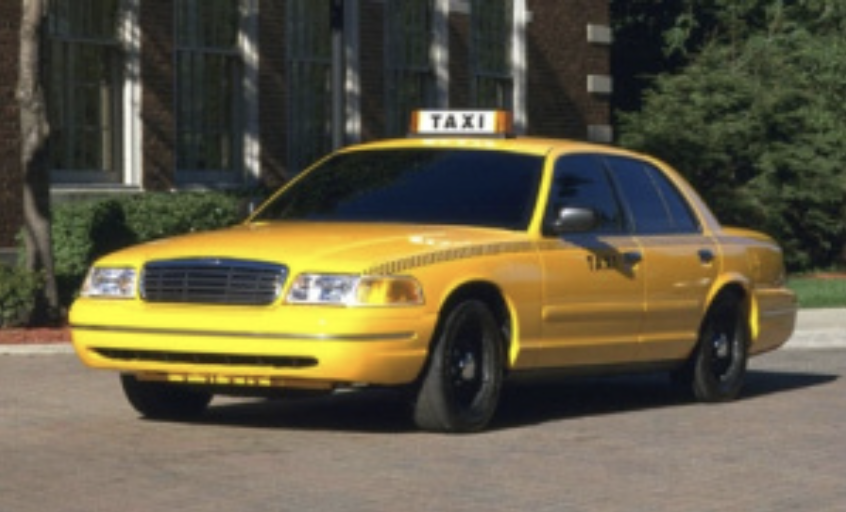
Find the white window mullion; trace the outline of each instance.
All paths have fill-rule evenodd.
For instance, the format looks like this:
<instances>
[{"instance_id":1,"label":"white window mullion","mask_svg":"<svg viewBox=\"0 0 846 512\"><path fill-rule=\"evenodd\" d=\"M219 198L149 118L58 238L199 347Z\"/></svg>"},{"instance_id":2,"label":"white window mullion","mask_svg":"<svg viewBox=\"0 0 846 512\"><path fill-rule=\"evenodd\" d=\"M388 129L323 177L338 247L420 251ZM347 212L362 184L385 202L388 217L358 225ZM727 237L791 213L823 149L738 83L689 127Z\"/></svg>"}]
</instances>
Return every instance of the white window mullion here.
<instances>
[{"instance_id":1,"label":"white window mullion","mask_svg":"<svg viewBox=\"0 0 846 512\"><path fill-rule=\"evenodd\" d=\"M121 0L121 15L119 27L119 38L123 47L124 59L124 75L122 91L123 117L122 127L123 185L141 186L142 182L143 155L141 123L140 31L138 18L140 0Z\"/></svg>"},{"instance_id":2,"label":"white window mullion","mask_svg":"<svg viewBox=\"0 0 846 512\"><path fill-rule=\"evenodd\" d=\"M261 174L260 143L259 69L259 52L257 46L259 35L258 19L259 15L259 0L242 0L240 7L241 11L241 19L239 41L239 47L242 58L243 68L242 84L243 98L243 153L244 173L248 182L258 182Z\"/></svg>"},{"instance_id":3,"label":"white window mullion","mask_svg":"<svg viewBox=\"0 0 846 512\"><path fill-rule=\"evenodd\" d=\"M513 81L513 124L516 134L525 134L527 123L527 67L526 34L528 18L526 0L514 0L513 9L514 7L511 53L510 57Z\"/></svg>"},{"instance_id":4,"label":"white window mullion","mask_svg":"<svg viewBox=\"0 0 846 512\"><path fill-rule=\"evenodd\" d=\"M360 0L345 0L344 5L344 33L345 93L345 144L359 143L361 136L361 95L359 38L360 24Z\"/></svg>"},{"instance_id":5,"label":"white window mullion","mask_svg":"<svg viewBox=\"0 0 846 512\"><path fill-rule=\"evenodd\" d=\"M431 60L435 78L435 107L445 109L449 107L449 30L448 23L450 7L450 0L435 0L433 23L433 41L431 49Z\"/></svg>"}]
</instances>

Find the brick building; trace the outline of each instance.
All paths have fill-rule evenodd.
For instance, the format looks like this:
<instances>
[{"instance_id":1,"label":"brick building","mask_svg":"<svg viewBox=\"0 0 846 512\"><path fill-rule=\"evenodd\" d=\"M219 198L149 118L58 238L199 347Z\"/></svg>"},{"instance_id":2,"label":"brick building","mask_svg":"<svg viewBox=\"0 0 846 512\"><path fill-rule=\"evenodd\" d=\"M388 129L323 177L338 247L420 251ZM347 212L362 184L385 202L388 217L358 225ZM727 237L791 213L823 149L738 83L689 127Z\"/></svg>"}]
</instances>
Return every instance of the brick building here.
<instances>
[{"instance_id":1,"label":"brick building","mask_svg":"<svg viewBox=\"0 0 846 512\"><path fill-rule=\"evenodd\" d=\"M46 0L48 13L44 34L46 90L51 128L51 190L55 200L78 195L265 184L274 187L334 146L404 134L409 110L417 107L444 108L504 107L513 111L517 131L524 134L609 141L610 43L608 0L173 0ZM11 248L22 221L19 120L15 97L21 0L0 2L0 248Z\"/></svg>"}]
</instances>

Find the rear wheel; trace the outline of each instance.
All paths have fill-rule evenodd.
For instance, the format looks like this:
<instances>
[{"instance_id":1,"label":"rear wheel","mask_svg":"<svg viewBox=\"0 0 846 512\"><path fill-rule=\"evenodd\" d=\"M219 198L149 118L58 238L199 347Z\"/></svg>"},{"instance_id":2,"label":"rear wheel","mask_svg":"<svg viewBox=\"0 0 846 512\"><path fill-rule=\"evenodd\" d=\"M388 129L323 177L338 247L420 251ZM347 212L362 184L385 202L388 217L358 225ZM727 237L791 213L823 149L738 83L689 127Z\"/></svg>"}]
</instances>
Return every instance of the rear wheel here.
<instances>
[{"instance_id":1,"label":"rear wheel","mask_svg":"<svg viewBox=\"0 0 846 512\"><path fill-rule=\"evenodd\" d=\"M698 400L705 402L719 402L731 400L737 397L744 383L747 368L749 332L740 297L727 292L716 299L709 310L701 328L699 342L685 373L694 395Z\"/></svg>"},{"instance_id":2,"label":"rear wheel","mask_svg":"<svg viewBox=\"0 0 846 512\"><path fill-rule=\"evenodd\" d=\"M125 396L133 407L144 416L153 419L190 419L201 415L213 398L212 394L182 386L158 382L149 382L138 380L136 376L129 374L121 374L121 381Z\"/></svg>"},{"instance_id":3,"label":"rear wheel","mask_svg":"<svg viewBox=\"0 0 846 512\"><path fill-rule=\"evenodd\" d=\"M447 312L440 325L432 353L414 404L414 420L417 426L426 430L446 432L469 432L481 430L489 423L496 410L503 378L504 360L504 345L501 334L494 316L487 305L477 300L468 300L460 303Z\"/></svg>"}]
</instances>

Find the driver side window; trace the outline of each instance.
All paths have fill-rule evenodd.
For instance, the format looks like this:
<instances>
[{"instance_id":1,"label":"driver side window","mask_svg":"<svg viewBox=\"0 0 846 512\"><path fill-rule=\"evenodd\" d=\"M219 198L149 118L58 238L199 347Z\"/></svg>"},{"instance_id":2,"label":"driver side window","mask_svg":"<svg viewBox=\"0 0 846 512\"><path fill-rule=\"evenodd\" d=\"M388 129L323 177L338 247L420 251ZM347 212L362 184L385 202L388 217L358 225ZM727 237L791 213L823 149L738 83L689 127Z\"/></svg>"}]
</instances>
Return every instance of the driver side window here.
<instances>
[{"instance_id":1,"label":"driver side window","mask_svg":"<svg viewBox=\"0 0 846 512\"><path fill-rule=\"evenodd\" d=\"M547 223L554 222L563 208L570 207L591 209L597 216L598 224L592 233L611 234L623 232L625 228L624 217L601 160L593 155L581 154L563 156L556 162L546 216Z\"/></svg>"}]
</instances>

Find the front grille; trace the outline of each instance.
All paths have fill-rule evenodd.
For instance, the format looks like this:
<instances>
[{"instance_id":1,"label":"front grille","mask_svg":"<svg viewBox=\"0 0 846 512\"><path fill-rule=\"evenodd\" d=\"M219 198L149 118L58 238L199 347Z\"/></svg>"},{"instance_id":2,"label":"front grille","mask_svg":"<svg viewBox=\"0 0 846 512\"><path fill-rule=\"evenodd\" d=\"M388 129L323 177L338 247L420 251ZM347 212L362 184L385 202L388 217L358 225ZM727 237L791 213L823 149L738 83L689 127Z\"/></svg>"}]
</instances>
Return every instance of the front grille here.
<instances>
[{"instance_id":1,"label":"front grille","mask_svg":"<svg viewBox=\"0 0 846 512\"><path fill-rule=\"evenodd\" d=\"M141 278L140 289L142 298L147 302L168 303L187 303L241 305L268 305L278 298L287 277L287 268L281 265L239 260L207 258L202 259L167 260L151 262L145 265Z\"/></svg>"},{"instance_id":2,"label":"front grille","mask_svg":"<svg viewBox=\"0 0 846 512\"><path fill-rule=\"evenodd\" d=\"M259 367L288 368L307 368L316 366L318 363L317 359L309 357L279 356L244 355L197 353L134 350L95 348L94 351L101 356L109 359L132 362L147 362L202 365L240 366Z\"/></svg>"}]
</instances>

